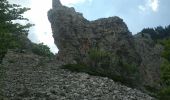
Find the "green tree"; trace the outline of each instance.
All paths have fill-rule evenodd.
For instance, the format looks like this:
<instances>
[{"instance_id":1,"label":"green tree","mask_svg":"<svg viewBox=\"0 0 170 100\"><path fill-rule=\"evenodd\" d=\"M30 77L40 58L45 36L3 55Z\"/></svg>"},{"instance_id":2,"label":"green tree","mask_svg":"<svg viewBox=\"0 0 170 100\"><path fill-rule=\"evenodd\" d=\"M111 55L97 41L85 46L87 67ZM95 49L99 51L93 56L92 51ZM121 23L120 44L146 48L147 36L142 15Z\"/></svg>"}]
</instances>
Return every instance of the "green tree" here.
<instances>
[{"instance_id":1,"label":"green tree","mask_svg":"<svg viewBox=\"0 0 170 100\"><path fill-rule=\"evenodd\" d=\"M13 4L8 4L10 3L6 0L1 0L0 3L0 63L1 61L8 49L19 48L20 46L21 41L19 41L21 36L22 35L26 35L27 37L29 27L33 26L31 25L33 24L28 23L24 25L19 24L21 23L16 23L16 21L20 20L24 20L28 21L28 19L23 17L22 14L27 11L31 9L23 7L19 6L21 5Z\"/></svg>"},{"instance_id":2,"label":"green tree","mask_svg":"<svg viewBox=\"0 0 170 100\"><path fill-rule=\"evenodd\" d=\"M45 45L42 43L38 44L33 44L32 50L33 52L34 53L41 56L52 57L53 55L53 53L51 53L50 48L46 45Z\"/></svg>"},{"instance_id":3,"label":"green tree","mask_svg":"<svg viewBox=\"0 0 170 100\"><path fill-rule=\"evenodd\" d=\"M166 58L165 59L161 66L161 80L162 88L159 92L159 99L162 100L170 100L170 39L164 39L166 40L162 40L160 43L164 46L164 51L162 53L162 57Z\"/></svg>"}]
</instances>

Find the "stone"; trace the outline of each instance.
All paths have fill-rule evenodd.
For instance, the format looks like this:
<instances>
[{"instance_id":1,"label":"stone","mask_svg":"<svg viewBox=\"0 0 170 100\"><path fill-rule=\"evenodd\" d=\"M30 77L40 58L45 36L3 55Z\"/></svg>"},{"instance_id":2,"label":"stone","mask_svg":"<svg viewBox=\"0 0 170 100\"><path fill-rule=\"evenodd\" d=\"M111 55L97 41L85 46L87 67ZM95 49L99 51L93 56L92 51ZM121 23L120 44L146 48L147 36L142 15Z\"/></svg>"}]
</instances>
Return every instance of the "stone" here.
<instances>
[{"instance_id":1,"label":"stone","mask_svg":"<svg viewBox=\"0 0 170 100\"><path fill-rule=\"evenodd\" d=\"M60 0L52 0L52 8L55 9L63 5L61 3Z\"/></svg>"},{"instance_id":2,"label":"stone","mask_svg":"<svg viewBox=\"0 0 170 100\"><path fill-rule=\"evenodd\" d=\"M57 55L58 59L64 62L64 64L78 64L82 63L88 66L92 66L91 69L103 74L103 75L112 77L113 76L123 77L127 80L131 80L126 82L130 82L133 80L137 80L138 79L134 79L133 75L128 74L128 72L126 71L124 66L139 66L141 62L141 58L137 52L136 53L134 39L132 35L129 31L127 26L122 19L116 16L115 17L103 18L97 20L91 21L89 21L83 17L83 15L78 12L77 12L72 8L70 8L63 6L60 5L56 7L51 9L48 13L48 17L49 21L50 21L54 39L59 51ZM112 56L101 61L98 65L94 67L94 63L92 61L90 57L89 52L96 48L101 51L108 53ZM107 65L103 66L103 63L106 64L105 62L108 62Z\"/></svg>"},{"instance_id":3,"label":"stone","mask_svg":"<svg viewBox=\"0 0 170 100\"><path fill-rule=\"evenodd\" d=\"M18 98L21 100L72 100L76 98L76 99L83 100L85 99L90 100L88 99L98 100L105 99L114 100L114 98L118 100L121 100L126 97L130 96L132 97L127 99L127 100L131 100L131 98L135 98L138 100L155 100L155 99L144 93L140 92L140 91L120 84L108 78L96 76L93 76L82 73L75 73L63 70L58 67L61 65L57 65L56 61L52 62L43 62L46 63L40 66L39 67L39 62L44 60L45 59L30 52L23 53L19 53L14 51L8 51L8 52L3 60L2 64L4 68L5 77L3 77L3 80L0 80L0 84L1 88L0 93L2 95L9 100L14 100ZM21 95L22 93L26 94L25 89L29 91L29 96L25 96ZM14 62L10 62L11 60L15 60ZM84 78L83 81L81 76L85 77ZM90 79L85 78L90 76ZM67 75L69 77L64 77ZM1 76L2 72L0 72Z\"/></svg>"},{"instance_id":4,"label":"stone","mask_svg":"<svg viewBox=\"0 0 170 100\"><path fill-rule=\"evenodd\" d=\"M163 46L160 45L155 43L150 37L150 36L146 34L144 36L140 35L143 33L139 33L134 36L135 37L135 41L136 45L135 43L136 50L142 59L142 61L139 68L140 68L139 70L140 72L141 82L143 85L144 86L157 89L160 89L160 67L163 61L163 58L161 57L161 53L163 50Z\"/></svg>"},{"instance_id":5,"label":"stone","mask_svg":"<svg viewBox=\"0 0 170 100\"><path fill-rule=\"evenodd\" d=\"M91 66L91 70L96 71L108 77L120 77L125 81L129 84L135 87L143 87L147 86L156 87L160 87L159 83L160 79L160 66L162 62L161 51L163 50L161 46L154 43L154 41L148 35L144 36L140 34L133 36L129 31L127 26L122 19L116 16L107 18L101 18L93 21L89 21L83 17L81 13L75 11L75 9L71 7L71 8L63 6L58 2L48 13L48 18L51 24L54 39L59 51L57 55L58 60L62 61L64 65L67 64L76 64L83 63L88 66ZM109 58L102 60L98 64L94 64L90 58L89 60L89 52L95 48L110 54ZM105 65L107 61L107 65L103 66L103 62ZM134 68L135 71L131 72Z\"/></svg>"},{"instance_id":6,"label":"stone","mask_svg":"<svg viewBox=\"0 0 170 100\"><path fill-rule=\"evenodd\" d=\"M93 21L89 21L85 19L81 13L76 12L74 8L69 8L62 5L59 0L53 0L53 8L48 13L48 17L52 27L53 35L55 42L59 49L59 53L55 59L51 60L47 58L36 55L29 51L19 52L15 50L9 50L5 56L0 67L0 88L0 94L4 99L9 100L21 99L22 100L70 100L75 99L81 100L85 99L102 100L108 99L109 100L124 100L122 99L129 100L135 99L140 100L156 100L156 99L136 89L133 89L124 85L118 83L106 77L94 76L83 73L77 73L71 72L67 70L61 69L59 66L72 63L75 64L82 63L89 64L89 60L88 58L90 50L97 47L99 49L108 52L112 55L111 64L105 68L102 67L100 63L95 67L96 71L100 71L103 74L112 76L121 75L125 77L129 83L131 75L128 74L128 71L122 71L122 63L138 65L139 76L140 81L139 85L155 86L159 87L159 83L154 84L154 81L159 80L160 76L159 69L161 62L160 52L162 51L162 47L160 45L154 44L150 38L141 38L137 36L132 36L128 29L126 25L121 18L117 17L104 18ZM29 45L30 42L25 43ZM31 48L26 46L25 48ZM27 96L24 94L30 94Z\"/></svg>"}]
</instances>

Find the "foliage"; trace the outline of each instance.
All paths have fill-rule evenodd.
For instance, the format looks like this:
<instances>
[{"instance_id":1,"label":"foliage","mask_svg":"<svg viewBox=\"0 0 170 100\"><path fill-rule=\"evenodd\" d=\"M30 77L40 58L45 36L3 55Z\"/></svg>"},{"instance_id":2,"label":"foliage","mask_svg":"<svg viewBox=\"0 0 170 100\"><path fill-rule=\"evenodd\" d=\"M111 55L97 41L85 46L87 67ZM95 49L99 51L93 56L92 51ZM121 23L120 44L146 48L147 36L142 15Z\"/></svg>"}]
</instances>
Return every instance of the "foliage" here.
<instances>
[{"instance_id":1,"label":"foliage","mask_svg":"<svg viewBox=\"0 0 170 100\"><path fill-rule=\"evenodd\" d=\"M161 41L160 40L160 45L161 43L164 47L164 50L162 54L163 57L169 61L170 61L170 39L165 39Z\"/></svg>"},{"instance_id":2,"label":"foliage","mask_svg":"<svg viewBox=\"0 0 170 100\"><path fill-rule=\"evenodd\" d=\"M110 53L103 50L102 50L95 48L93 50L92 48L89 52L90 66L93 67L101 67L102 65L102 67L106 66L110 66L111 54Z\"/></svg>"},{"instance_id":3,"label":"foliage","mask_svg":"<svg viewBox=\"0 0 170 100\"><path fill-rule=\"evenodd\" d=\"M158 95L159 99L160 100L170 100L170 87L166 87L166 88L161 89Z\"/></svg>"},{"instance_id":4,"label":"foliage","mask_svg":"<svg viewBox=\"0 0 170 100\"><path fill-rule=\"evenodd\" d=\"M1 0L0 5L0 44L1 42L0 47L0 63L2 59L6 53L8 49L20 48L21 47L21 43L23 42L19 41L19 36L22 35L27 35L28 33L28 28L32 26L30 23L26 24L27 25L22 25L18 23L14 23L17 21L22 20L29 20L25 18L21 15L25 12L29 10L29 8L24 8L26 7L22 8L20 5L12 4L8 4L10 3L6 0Z\"/></svg>"},{"instance_id":5,"label":"foliage","mask_svg":"<svg viewBox=\"0 0 170 100\"><path fill-rule=\"evenodd\" d=\"M25 25L22 25L18 23L16 23L13 21L20 20L29 20L25 18L21 15L24 13L29 10L31 9L27 8L24 7L23 9L20 5L14 4L8 4L10 3L6 0L1 0L0 5L0 28L1 32L8 33L16 33L14 34L24 33L24 34L28 32L28 30L27 29L32 25L29 23Z\"/></svg>"},{"instance_id":6,"label":"foliage","mask_svg":"<svg viewBox=\"0 0 170 100\"><path fill-rule=\"evenodd\" d=\"M52 57L53 55L53 53L51 53L50 48L46 45L45 45L42 43L38 44L33 44L32 50L33 52L34 53L38 55L43 56Z\"/></svg>"},{"instance_id":7,"label":"foliage","mask_svg":"<svg viewBox=\"0 0 170 100\"><path fill-rule=\"evenodd\" d=\"M162 53L162 57L166 58L165 59L162 64L161 67L161 79L162 89L160 90L158 95L160 100L169 100L170 98L170 39L163 39L165 40L161 40L160 42L164 47L164 51Z\"/></svg>"},{"instance_id":8,"label":"foliage","mask_svg":"<svg viewBox=\"0 0 170 100\"><path fill-rule=\"evenodd\" d=\"M169 86L170 86L170 39L164 39L166 40L162 40L160 43L164 46L164 51L162 53L162 57L166 58L165 59L162 65L161 66L161 79L164 85Z\"/></svg>"},{"instance_id":9,"label":"foliage","mask_svg":"<svg viewBox=\"0 0 170 100\"><path fill-rule=\"evenodd\" d=\"M166 86L170 86L170 62L166 60L165 60L163 64L161 66L161 80L163 85Z\"/></svg>"},{"instance_id":10,"label":"foliage","mask_svg":"<svg viewBox=\"0 0 170 100\"><path fill-rule=\"evenodd\" d=\"M84 64L69 64L62 66L63 69L67 69L74 72L87 72L88 74L88 69L86 65Z\"/></svg>"},{"instance_id":11,"label":"foliage","mask_svg":"<svg viewBox=\"0 0 170 100\"><path fill-rule=\"evenodd\" d=\"M164 28L161 26L159 26L155 28L145 28L140 32L143 34L149 34L153 40L157 41L157 40L169 38L170 36L170 25Z\"/></svg>"},{"instance_id":12,"label":"foliage","mask_svg":"<svg viewBox=\"0 0 170 100\"><path fill-rule=\"evenodd\" d=\"M116 55L114 56L110 53L106 51L101 50L96 48L92 48L94 49L89 50L89 54L88 56L89 62L86 64L82 63L76 64L69 64L62 66L62 68L67 69L74 72L84 72L89 74L92 75L107 77L108 77L114 80L130 86L135 86L137 82L136 82L137 80L138 70L136 65L134 64L129 64L122 61L123 60L118 58L120 57L115 57ZM121 63L122 62L120 65L115 67L114 63L119 63L119 59ZM116 60L113 60L114 59Z\"/></svg>"}]
</instances>

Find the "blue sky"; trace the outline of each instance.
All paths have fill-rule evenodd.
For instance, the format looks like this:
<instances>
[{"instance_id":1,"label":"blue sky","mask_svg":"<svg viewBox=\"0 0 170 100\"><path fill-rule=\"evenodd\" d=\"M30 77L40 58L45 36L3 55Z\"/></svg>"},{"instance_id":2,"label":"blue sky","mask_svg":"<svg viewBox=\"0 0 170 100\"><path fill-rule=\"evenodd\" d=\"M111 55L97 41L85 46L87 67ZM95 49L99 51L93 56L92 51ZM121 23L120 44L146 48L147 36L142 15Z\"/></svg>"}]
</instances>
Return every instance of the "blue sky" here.
<instances>
[{"instance_id":1,"label":"blue sky","mask_svg":"<svg viewBox=\"0 0 170 100\"><path fill-rule=\"evenodd\" d=\"M170 11L169 13L170 5L170 0L91 0L91 3L87 2L75 5L73 6L75 7L77 11L83 12L85 18L86 18L90 20L94 20L103 17L117 16L121 17L125 21L128 26L129 30L134 34L135 34L141 30L145 27L155 27L160 25L165 26L170 24Z\"/></svg>"},{"instance_id":2,"label":"blue sky","mask_svg":"<svg viewBox=\"0 0 170 100\"><path fill-rule=\"evenodd\" d=\"M127 25L132 34L135 34L140 31L144 28L149 27L155 27L160 25L162 26L166 26L170 24L170 11L169 13L170 5L170 0L61 0L62 4L70 7L74 7L77 11L83 13L84 17L88 19L89 20L94 20L100 18L114 16L118 16L122 18ZM28 12L24 15L25 17L29 18L31 23L35 24L35 26L30 30L29 35L30 40L34 42L38 43L42 42L50 47L53 52L57 52L58 50L54 44L54 41L52 37L51 27L49 22L47 18L47 12L51 7L51 0L8 0L12 3L15 3L20 4L27 7L30 7L32 10Z\"/></svg>"}]
</instances>

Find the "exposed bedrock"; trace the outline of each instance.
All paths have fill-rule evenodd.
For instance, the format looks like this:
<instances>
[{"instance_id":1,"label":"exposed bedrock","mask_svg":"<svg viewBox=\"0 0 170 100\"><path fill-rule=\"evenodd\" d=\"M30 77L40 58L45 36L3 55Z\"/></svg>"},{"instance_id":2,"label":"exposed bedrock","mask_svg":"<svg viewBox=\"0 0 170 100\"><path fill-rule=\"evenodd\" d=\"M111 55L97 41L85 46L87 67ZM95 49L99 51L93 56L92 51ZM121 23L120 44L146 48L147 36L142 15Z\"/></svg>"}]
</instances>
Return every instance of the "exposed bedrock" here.
<instances>
[{"instance_id":1,"label":"exposed bedrock","mask_svg":"<svg viewBox=\"0 0 170 100\"><path fill-rule=\"evenodd\" d=\"M92 21L88 21L88 20L84 18L82 14L78 12L77 13L73 7L69 8L61 4L59 0L53 0L53 7L48 13L48 17L51 24L54 39L57 46L59 50L58 56L59 60L61 60L66 64L78 64L83 63L89 66L95 65L89 57L89 53L94 49L109 54L109 56L107 59L103 58L98 64L96 64L95 70L96 70L103 74L107 76L119 77L123 77L127 80L135 80L131 83L139 84L140 83L146 84L152 86L153 81L159 80L159 75L154 75L156 74L151 72L155 71L159 71L159 66L161 62L160 58L154 60L154 56L149 52L147 48L142 53L141 51L143 44L149 45L145 42L140 41L138 38L134 38L132 34L129 31L127 26L120 17L115 17L103 18L96 20ZM154 45L148 48L153 50L153 51L157 50ZM147 54L150 61L146 62L145 58ZM156 53L156 56L159 56L159 53ZM146 73L143 72L148 72L146 77ZM140 78L137 76L142 76ZM151 66L155 65L156 67ZM152 63L156 62L156 64ZM145 55L145 57L142 56Z\"/></svg>"}]
</instances>

